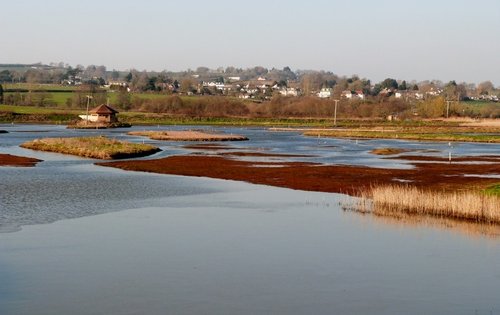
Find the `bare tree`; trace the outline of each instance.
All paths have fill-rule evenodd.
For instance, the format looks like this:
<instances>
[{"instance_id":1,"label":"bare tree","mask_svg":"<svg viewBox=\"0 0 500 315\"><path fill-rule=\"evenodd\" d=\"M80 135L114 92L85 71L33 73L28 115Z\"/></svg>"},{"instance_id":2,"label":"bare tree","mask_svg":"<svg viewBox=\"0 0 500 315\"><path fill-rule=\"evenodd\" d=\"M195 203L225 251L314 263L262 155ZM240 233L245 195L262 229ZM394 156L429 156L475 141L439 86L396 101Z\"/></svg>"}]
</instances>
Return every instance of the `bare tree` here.
<instances>
[{"instance_id":1,"label":"bare tree","mask_svg":"<svg viewBox=\"0 0 500 315\"><path fill-rule=\"evenodd\" d=\"M479 84L477 88L477 91L479 95L486 95L491 94L492 90L493 92L494 87L491 81L484 81Z\"/></svg>"}]
</instances>

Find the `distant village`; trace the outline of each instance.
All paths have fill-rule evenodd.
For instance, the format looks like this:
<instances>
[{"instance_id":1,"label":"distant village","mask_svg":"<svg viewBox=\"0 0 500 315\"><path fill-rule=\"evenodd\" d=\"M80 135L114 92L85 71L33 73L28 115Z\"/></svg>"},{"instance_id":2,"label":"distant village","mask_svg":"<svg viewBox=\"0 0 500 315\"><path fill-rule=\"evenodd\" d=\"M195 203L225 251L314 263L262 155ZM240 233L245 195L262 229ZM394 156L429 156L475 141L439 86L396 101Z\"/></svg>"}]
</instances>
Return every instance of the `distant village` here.
<instances>
[{"instance_id":1,"label":"distant village","mask_svg":"<svg viewBox=\"0 0 500 315\"><path fill-rule=\"evenodd\" d=\"M155 77L154 88L148 91L166 92L172 94L183 94L191 96L198 95L220 95L236 97L242 99L269 100L275 95L280 95L286 97L315 96L319 98L335 98L355 101L377 96L408 100L410 99L421 100L442 95L461 100L479 100L495 102L499 101L499 93L494 88L492 84L485 89L469 86L469 90L463 89L460 95L458 84L454 82L446 84L434 81L428 82L413 83L412 88L408 89L404 81L398 82L393 79L388 79L377 86L366 81L362 89L355 90L349 89L349 84L358 81L357 77L345 79L347 86L343 89L334 89L338 82L325 80L321 87L317 84L312 84L308 87L304 87L304 82L300 78L284 81L277 81L264 76L248 79L237 76L220 76L215 80L200 80L200 74L192 74L190 79L175 80L168 82L158 82ZM124 88L129 92L142 92L147 91L132 82L123 80L109 80L103 84L103 87L113 90ZM86 81L77 76L60 82L66 85L79 85ZM453 88L452 93L445 93L450 84ZM321 76L321 72L317 74L309 74Z\"/></svg>"},{"instance_id":2,"label":"distant village","mask_svg":"<svg viewBox=\"0 0 500 315\"><path fill-rule=\"evenodd\" d=\"M389 97L406 101L426 99L430 97L443 96L449 100L469 100L499 102L500 90L489 81L485 81L478 84L452 81L448 82L432 81L408 81L389 78L377 83L355 75L349 77L337 75L327 71L291 70L288 66L281 69L270 69L259 67L245 69L232 67L213 69L199 66L196 70L151 72L133 70L125 71L109 70L104 66L73 67L62 63L47 65L40 64L30 65L0 65L0 83L12 83L19 82L57 84L76 86L92 84L111 91L146 92L185 95L218 95L258 101L268 100L277 95L285 97L313 96L324 99L330 98L357 101L362 101L372 98Z\"/></svg>"},{"instance_id":3,"label":"distant village","mask_svg":"<svg viewBox=\"0 0 500 315\"><path fill-rule=\"evenodd\" d=\"M404 112L427 117L458 115L478 116L495 118L500 116L500 110L495 107L480 109L465 107L450 107L450 102L483 102L490 105L500 101L500 88L494 86L490 80L478 83L429 81L409 81L392 78L387 78L380 82L375 82L357 75L341 76L329 71L293 70L289 67L268 69L260 66L245 69L233 67L213 69L205 67L183 71L139 71L134 69L123 71L109 70L104 66L72 66L62 63L53 63L48 65L38 64L27 65L19 64L0 65L0 84L11 84L2 98L4 104L18 105L57 106L56 94L63 95L67 88L72 93L63 100L68 107L86 107L88 101L87 94L93 94L92 106L104 104L110 97L116 102L115 106L122 110L131 109L189 115L199 114L206 115L216 112L220 115L246 115L250 112L254 115L304 115L321 116L326 112L313 104L317 98L316 105L329 106L328 102L338 101L372 106L345 108L352 115L362 116L369 115L398 116L402 117ZM169 99L161 102L148 99L148 94L172 96L211 96L226 97L230 105L209 106L205 104L202 107L179 105L187 100ZM244 103L271 103L266 110L235 104L233 100L239 100ZM382 111L372 105L395 101L401 104L388 104L388 108ZM416 105L430 102L435 99L440 99L437 103L417 108ZM432 108L442 108L446 102L447 110L432 110ZM14 88L16 83L25 84L19 89ZM288 105L277 98L288 99ZM40 85L55 86L52 90Z\"/></svg>"}]
</instances>

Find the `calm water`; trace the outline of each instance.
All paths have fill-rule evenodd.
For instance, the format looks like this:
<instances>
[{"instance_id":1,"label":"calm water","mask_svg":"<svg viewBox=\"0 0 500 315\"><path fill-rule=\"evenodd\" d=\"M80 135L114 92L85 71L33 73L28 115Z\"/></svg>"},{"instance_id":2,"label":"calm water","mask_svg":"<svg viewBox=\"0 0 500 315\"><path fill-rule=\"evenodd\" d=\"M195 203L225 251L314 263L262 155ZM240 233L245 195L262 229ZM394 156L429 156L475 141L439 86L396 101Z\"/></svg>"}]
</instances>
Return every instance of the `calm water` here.
<instances>
[{"instance_id":1,"label":"calm water","mask_svg":"<svg viewBox=\"0 0 500 315\"><path fill-rule=\"evenodd\" d=\"M0 314L315 314L500 314L500 239L421 224L413 225L391 224L340 210L339 203L348 199L342 195L296 191L229 181L128 172L95 166L93 160L27 150L17 147L20 143L38 137L101 134L141 142L144 138L125 136L126 130L100 131L71 131L58 126L0 126L11 133L0 136L0 152L40 158L45 160L34 168L0 167L0 231L0 269ZM249 147L270 152L310 154L315 157L286 159L333 163L358 164L385 167L410 167L402 161L386 160L367 153L378 147L400 147L436 151L428 154L446 157L451 149L453 155L500 154L498 145L429 143L384 140L364 141L306 138L296 133L274 133L259 129L233 129L219 130L247 135L252 141L229 144L238 152ZM157 157L189 152L179 143L163 142Z\"/></svg>"}]
</instances>

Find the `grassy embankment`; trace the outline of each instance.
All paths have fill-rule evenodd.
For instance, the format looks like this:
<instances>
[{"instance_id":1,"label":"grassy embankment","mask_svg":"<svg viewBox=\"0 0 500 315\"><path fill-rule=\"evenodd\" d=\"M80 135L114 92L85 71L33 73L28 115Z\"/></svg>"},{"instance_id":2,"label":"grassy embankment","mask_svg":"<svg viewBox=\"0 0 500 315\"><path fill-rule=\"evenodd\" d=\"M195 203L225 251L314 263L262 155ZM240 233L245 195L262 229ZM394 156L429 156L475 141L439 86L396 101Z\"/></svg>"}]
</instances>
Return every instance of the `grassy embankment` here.
<instances>
[{"instance_id":1,"label":"grassy embankment","mask_svg":"<svg viewBox=\"0 0 500 315\"><path fill-rule=\"evenodd\" d=\"M121 112L118 116L119 121L135 125L203 125L226 126L264 126L273 127L277 126L294 127L304 126L313 127L327 127L332 125L332 119L294 118L256 118L234 117L198 117L176 116L165 114L160 114L136 112ZM86 111L82 109L52 108L30 106L0 105L0 123L37 123L66 124L73 123L78 119L78 115L82 114Z\"/></svg>"},{"instance_id":2,"label":"grassy embankment","mask_svg":"<svg viewBox=\"0 0 500 315\"><path fill-rule=\"evenodd\" d=\"M58 138L49 138L37 139L21 144L21 147L29 149L81 156L84 157L110 160L115 159L145 156L158 152L160 149L151 145L133 143L111 139L101 136L99 137Z\"/></svg>"},{"instance_id":3,"label":"grassy embankment","mask_svg":"<svg viewBox=\"0 0 500 315\"><path fill-rule=\"evenodd\" d=\"M241 141L248 140L248 138L240 135L226 134L214 134L197 131L134 131L126 133L130 135L141 136L145 136L150 138L154 140L175 141Z\"/></svg>"},{"instance_id":4,"label":"grassy embankment","mask_svg":"<svg viewBox=\"0 0 500 315\"><path fill-rule=\"evenodd\" d=\"M450 125L438 127L432 126L411 127L407 128L394 126L396 128L382 129L368 129L364 128L356 129L316 130L306 131L304 134L308 136L323 137L346 138L357 138L378 139L376 138L391 139L416 140L421 141L450 141L475 142L500 143L500 128L496 127L462 127Z\"/></svg>"},{"instance_id":5,"label":"grassy embankment","mask_svg":"<svg viewBox=\"0 0 500 315\"><path fill-rule=\"evenodd\" d=\"M78 119L78 115L82 113L82 110L66 109L52 108L48 108L29 106L0 105L0 123L35 123L58 124L66 124L74 121Z\"/></svg>"}]
</instances>

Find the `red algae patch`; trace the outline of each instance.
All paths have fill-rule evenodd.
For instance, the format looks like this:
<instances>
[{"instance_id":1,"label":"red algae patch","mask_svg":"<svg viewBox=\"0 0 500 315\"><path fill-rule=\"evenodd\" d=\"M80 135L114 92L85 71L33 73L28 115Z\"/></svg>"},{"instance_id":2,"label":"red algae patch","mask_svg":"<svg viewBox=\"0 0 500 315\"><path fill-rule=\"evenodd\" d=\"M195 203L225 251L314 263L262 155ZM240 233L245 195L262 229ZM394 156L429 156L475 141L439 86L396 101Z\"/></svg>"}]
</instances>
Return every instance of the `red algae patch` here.
<instances>
[{"instance_id":1,"label":"red algae patch","mask_svg":"<svg viewBox=\"0 0 500 315\"><path fill-rule=\"evenodd\" d=\"M274 163L264 162L265 167L261 167L258 163L227 158L220 156L198 156L188 155L184 156L173 156L161 159L147 160L119 161L96 164L100 165L119 168L126 170L150 172L177 175L208 177L231 180L236 180L259 184L302 190L341 193L358 196L360 192L376 185L389 185L395 182L405 181L413 186L428 190L451 191L484 189L490 185L498 183L498 179L485 177L467 177L463 174L475 174L484 175L500 173L500 163L476 164L422 163L412 163L415 167L411 169L394 169L374 168L363 166L331 165L298 162L276 163L276 167L272 167Z\"/></svg>"},{"instance_id":2,"label":"red algae patch","mask_svg":"<svg viewBox=\"0 0 500 315\"><path fill-rule=\"evenodd\" d=\"M38 159L26 157L17 156L8 154L0 154L0 166L6 166L27 167L32 167L36 165L37 163L43 161Z\"/></svg>"}]
</instances>

